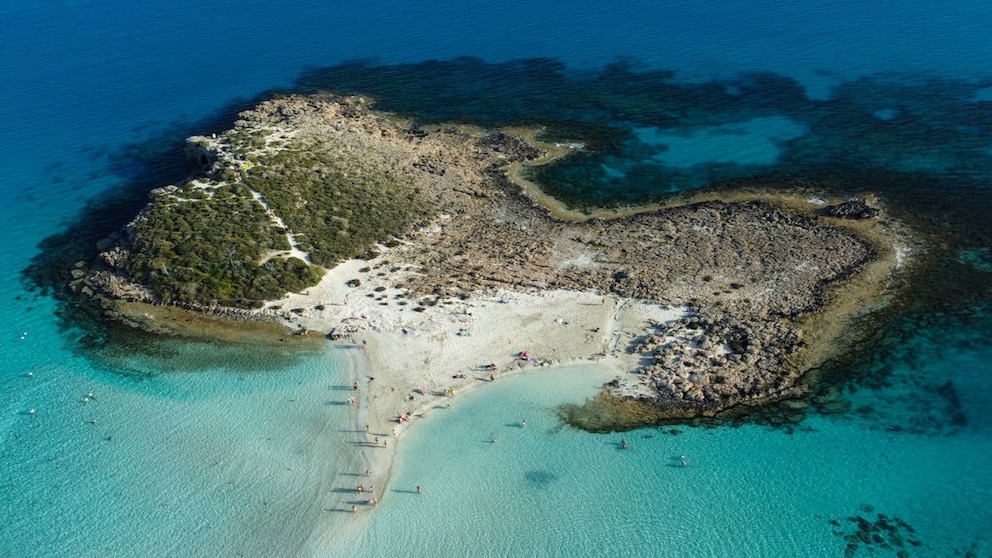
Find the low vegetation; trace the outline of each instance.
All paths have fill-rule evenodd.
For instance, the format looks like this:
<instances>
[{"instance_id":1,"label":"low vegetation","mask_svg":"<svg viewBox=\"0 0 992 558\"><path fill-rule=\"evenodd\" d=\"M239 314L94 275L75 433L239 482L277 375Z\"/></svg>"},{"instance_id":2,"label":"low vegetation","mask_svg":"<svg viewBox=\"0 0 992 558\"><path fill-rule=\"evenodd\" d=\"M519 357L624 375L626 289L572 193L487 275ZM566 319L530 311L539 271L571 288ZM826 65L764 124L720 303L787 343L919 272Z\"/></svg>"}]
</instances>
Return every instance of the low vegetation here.
<instances>
[{"instance_id":1,"label":"low vegetation","mask_svg":"<svg viewBox=\"0 0 992 558\"><path fill-rule=\"evenodd\" d=\"M426 208L415 199L414 193L395 178L383 171L357 160L343 158L319 144L305 148L287 149L270 156L246 171L245 182L260 193L296 236L302 250L308 252L315 264L330 267L343 260L361 255L374 243L405 234L413 222L426 215Z\"/></svg>"},{"instance_id":2,"label":"low vegetation","mask_svg":"<svg viewBox=\"0 0 992 558\"><path fill-rule=\"evenodd\" d=\"M414 222L428 213L401 182L381 171L334 154L322 144L283 144L277 149L267 149L263 138L242 133L231 138L239 155L249 154L237 170L219 165L210 172L214 179L190 182L179 188L158 190L143 215L132 224L135 246L124 267L134 280L151 288L162 302L256 308L264 302L318 283L326 267L367 252L374 243L405 234ZM287 232L292 234L301 250L309 254L310 263L291 255ZM262 195L274 215L282 219L286 226L283 230L253 195L252 190Z\"/></svg>"}]
</instances>

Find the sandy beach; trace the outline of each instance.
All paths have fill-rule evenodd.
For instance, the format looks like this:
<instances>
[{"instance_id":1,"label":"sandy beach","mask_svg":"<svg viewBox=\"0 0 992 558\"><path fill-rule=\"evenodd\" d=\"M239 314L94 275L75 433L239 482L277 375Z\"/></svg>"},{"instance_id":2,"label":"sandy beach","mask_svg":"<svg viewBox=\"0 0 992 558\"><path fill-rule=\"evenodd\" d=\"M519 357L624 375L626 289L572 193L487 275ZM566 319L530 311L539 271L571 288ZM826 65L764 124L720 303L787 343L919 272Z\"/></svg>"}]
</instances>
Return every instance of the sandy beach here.
<instances>
[{"instance_id":1,"label":"sandy beach","mask_svg":"<svg viewBox=\"0 0 992 558\"><path fill-rule=\"evenodd\" d=\"M350 259L329 271L319 285L269 305L283 315L292 328L318 332L336 332L343 337L329 341L346 350L358 351L358 390L341 393L355 397L354 425L358 432L368 427L363 450L380 487L386 483L397 440L407 428L458 402L458 394L514 374L542 367L594 362L604 367L605 375L623 375L638 368L641 356L624 350L652 322L666 322L682 318L685 309L610 295L564 290L525 292L508 290L491 292L473 299L448 301L416 312L412 306L386 302L399 291L382 286L397 281L397 276L377 277L359 270L369 269L374 262ZM359 286L348 286L349 280L360 278Z\"/></svg>"}]
</instances>

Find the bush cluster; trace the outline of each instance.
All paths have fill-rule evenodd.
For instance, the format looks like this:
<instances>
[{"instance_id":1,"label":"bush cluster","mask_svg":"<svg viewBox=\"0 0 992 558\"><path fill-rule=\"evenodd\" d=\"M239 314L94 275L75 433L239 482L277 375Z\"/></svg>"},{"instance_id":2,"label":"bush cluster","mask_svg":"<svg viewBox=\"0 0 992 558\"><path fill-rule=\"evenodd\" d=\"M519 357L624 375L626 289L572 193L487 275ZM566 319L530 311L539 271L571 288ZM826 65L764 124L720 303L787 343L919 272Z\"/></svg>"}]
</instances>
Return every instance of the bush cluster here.
<instances>
[{"instance_id":1,"label":"bush cluster","mask_svg":"<svg viewBox=\"0 0 992 558\"><path fill-rule=\"evenodd\" d=\"M295 235L302 250L309 252L312 262L329 268L343 260L363 255L372 244L405 234L414 222L427 214L425 206L417 200L410 188L385 172L359 160L337 158L318 145L307 149L284 150L266 158L245 172L245 182L259 192Z\"/></svg>"},{"instance_id":2,"label":"bush cluster","mask_svg":"<svg viewBox=\"0 0 992 558\"><path fill-rule=\"evenodd\" d=\"M204 187L190 182L176 191L157 193L147 211L132 226L137 246L124 266L133 279L151 288L164 303L174 302L256 308L264 302L316 284L324 274L324 268L366 253L372 244L405 234L413 223L428 213L406 185L361 160L336 158L322 145L310 145L247 157L253 164L238 171L220 169L214 176L231 182L217 182ZM269 257L272 251L290 250L286 232L292 232L302 250L309 253L313 266L297 258ZM282 218L289 231L278 228L250 190L260 193L273 212ZM236 141L241 148L261 146L265 141L249 135Z\"/></svg>"},{"instance_id":3,"label":"bush cluster","mask_svg":"<svg viewBox=\"0 0 992 558\"><path fill-rule=\"evenodd\" d=\"M258 307L263 300L281 297L285 292L304 288L318 282L324 271L297 259L273 258L261 263L268 251L290 249L285 235L273 226L263 207L253 199L246 187L235 184L206 189L190 183L175 192L157 194L143 216L131 225L137 245L125 265L126 271L137 281L148 286L166 303L175 302L242 307Z\"/></svg>"}]
</instances>

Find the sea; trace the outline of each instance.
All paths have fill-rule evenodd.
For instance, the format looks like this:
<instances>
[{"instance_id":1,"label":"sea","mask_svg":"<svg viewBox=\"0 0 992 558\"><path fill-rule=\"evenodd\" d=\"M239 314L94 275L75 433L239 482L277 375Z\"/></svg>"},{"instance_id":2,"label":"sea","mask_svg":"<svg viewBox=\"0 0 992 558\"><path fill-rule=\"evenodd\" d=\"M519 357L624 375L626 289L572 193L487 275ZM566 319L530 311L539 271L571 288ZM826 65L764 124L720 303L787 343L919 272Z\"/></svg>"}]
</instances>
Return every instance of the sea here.
<instances>
[{"instance_id":1,"label":"sea","mask_svg":"<svg viewBox=\"0 0 992 558\"><path fill-rule=\"evenodd\" d=\"M992 5L987 1L853 0L569 1L216 1L6 0L0 7L0 231L5 247L0 269L0 557L367 556L992 557L992 96ZM733 422L659 425L626 432L588 433L562 423L559 408L592 397L604 376L593 366L544 369L472 390L404 435L374 510L354 491L369 463L346 387L374 371L349 349L140 337L93 318L59 294L73 267L144 204L148 191L186 177L183 138L227 129L237 112L274 93L321 90L369 94L383 108L431 121L541 124L558 137L585 142L583 154L540 172L551 193L578 206L638 203L697 188L733 188L756 180L845 196L872 193L919 238L889 309L857 324L857 344L819 370L811 398Z\"/></svg>"}]
</instances>

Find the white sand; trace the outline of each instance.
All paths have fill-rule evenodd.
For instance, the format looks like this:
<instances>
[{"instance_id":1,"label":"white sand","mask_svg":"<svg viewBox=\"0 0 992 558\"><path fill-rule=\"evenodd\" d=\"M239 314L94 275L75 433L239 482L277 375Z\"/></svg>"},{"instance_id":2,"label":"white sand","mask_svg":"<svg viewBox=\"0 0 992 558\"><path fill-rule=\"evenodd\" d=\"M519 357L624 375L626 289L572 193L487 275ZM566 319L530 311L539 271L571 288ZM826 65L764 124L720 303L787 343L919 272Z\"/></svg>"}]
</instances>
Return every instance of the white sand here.
<instances>
[{"instance_id":1,"label":"white sand","mask_svg":"<svg viewBox=\"0 0 992 558\"><path fill-rule=\"evenodd\" d=\"M273 303L293 326L321 332L351 330L339 343L353 347L365 360L369 377L355 378L360 387L356 392L355 426L360 430L368 425L366 455L376 476L370 483L385 487L397 437L410 425L451 404L457 404L457 394L476 386L489 385L491 373L495 381L508 375L541 367L596 362L622 375L639 367L639 356L627 353L627 346L649 326L649 320L664 322L683 317L684 309L584 292L560 291L530 292L501 291L427 307L423 312L414 311L415 303L400 306L393 286L403 279L402 271L385 274L359 271L370 266L375 268L376 261L350 260L332 269L319 285ZM411 421L400 424L396 418L410 412ZM346 281L357 278L362 282L359 287L348 287ZM519 357L522 350L534 357L531 361ZM494 372L486 368L488 364L496 364Z\"/></svg>"}]
</instances>

